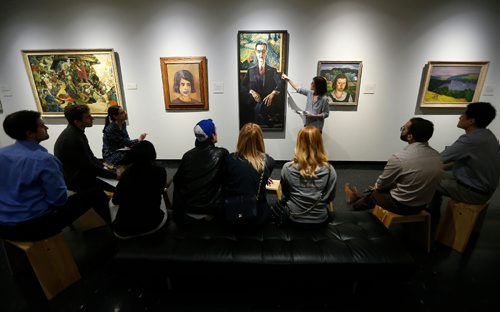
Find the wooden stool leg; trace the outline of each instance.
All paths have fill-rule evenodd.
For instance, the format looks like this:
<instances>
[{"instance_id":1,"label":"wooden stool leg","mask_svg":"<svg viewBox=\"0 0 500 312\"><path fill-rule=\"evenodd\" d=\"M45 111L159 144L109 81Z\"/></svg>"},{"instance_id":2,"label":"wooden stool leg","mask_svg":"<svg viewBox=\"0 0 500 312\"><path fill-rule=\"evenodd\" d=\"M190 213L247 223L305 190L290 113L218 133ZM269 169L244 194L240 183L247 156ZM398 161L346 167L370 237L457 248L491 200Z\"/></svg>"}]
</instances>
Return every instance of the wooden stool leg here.
<instances>
[{"instance_id":1,"label":"wooden stool leg","mask_svg":"<svg viewBox=\"0 0 500 312\"><path fill-rule=\"evenodd\" d=\"M426 215L423 226L424 242L426 249L427 253L431 252L430 251L431 243L431 215L429 214L427 215Z\"/></svg>"},{"instance_id":2,"label":"wooden stool leg","mask_svg":"<svg viewBox=\"0 0 500 312\"><path fill-rule=\"evenodd\" d=\"M431 240L431 218L430 214L425 211L422 211L417 214L411 215L400 215L396 214L384 209L380 206L376 205L372 211L372 213L385 227L389 229L393 224L406 223L423 223L422 225L418 224L417 226L419 227L416 238L418 242L423 244L427 252L430 252Z\"/></svg>"},{"instance_id":3,"label":"wooden stool leg","mask_svg":"<svg viewBox=\"0 0 500 312\"><path fill-rule=\"evenodd\" d=\"M282 192L281 183L276 191L278 199L281 200L282 196Z\"/></svg>"},{"instance_id":4,"label":"wooden stool leg","mask_svg":"<svg viewBox=\"0 0 500 312\"><path fill-rule=\"evenodd\" d=\"M272 184L268 185L266 183L266 189L269 191L275 191L278 198L278 200L280 200L282 196L282 192L280 182L280 180L272 180Z\"/></svg>"},{"instance_id":5,"label":"wooden stool leg","mask_svg":"<svg viewBox=\"0 0 500 312\"><path fill-rule=\"evenodd\" d=\"M80 279L81 277L72 254L65 241L63 234L59 233L57 235L45 240L34 242L8 242L21 249L25 252L33 270L46 296L49 300L67 287Z\"/></svg>"},{"instance_id":6,"label":"wooden stool leg","mask_svg":"<svg viewBox=\"0 0 500 312\"><path fill-rule=\"evenodd\" d=\"M487 211L489 204L486 204L486 205L480 212L475 223L475 225L473 231L479 233L482 227Z\"/></svg>"},{"instance_id":7,"label":"wooden stool leg","mask_svg":"<svg viewBox=\"0 0 500 312\"><path fill-rule=\"evenodd\" d=\"M79 227L81 231L85 231L96 228L106 226L106 224L104 220L97 214L93 208L91 208L78 218Z\"/></svg>"},{"instance_id":8,"label":"wooden stool leg","mask_svg":"<svg viewBox=\"0 0 500 312\"><path fill-rule=\"evenodd\" d=\"M436 238L437 241L452 248L461 253L463 253L467 245L471 233L484 216L488 204L482 205L471 205L450 200L448 203L445 213L438 227Z\"/></svg>"}]
</instances>

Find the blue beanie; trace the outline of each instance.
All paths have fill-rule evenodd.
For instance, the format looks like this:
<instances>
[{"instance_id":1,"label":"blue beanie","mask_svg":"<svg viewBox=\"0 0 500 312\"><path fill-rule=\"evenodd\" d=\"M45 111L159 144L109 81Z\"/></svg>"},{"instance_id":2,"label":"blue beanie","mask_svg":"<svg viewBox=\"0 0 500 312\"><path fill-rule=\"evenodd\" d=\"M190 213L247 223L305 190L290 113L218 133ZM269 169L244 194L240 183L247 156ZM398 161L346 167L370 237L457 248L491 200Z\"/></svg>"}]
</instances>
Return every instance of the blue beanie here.
<instances>
[{"instance_id":1,"label":"blue beanie","mask_svg":"<svg viewBox=\"0 0 500 312\"><path fill-rule=\"evenodd\" d=\"M212 120L213 119L206 119L199 122L198 122L194 128L194 133L198 141L204 141L212 137L212 136L215 132L215 125Z\"/></svg>"}]
</instances>

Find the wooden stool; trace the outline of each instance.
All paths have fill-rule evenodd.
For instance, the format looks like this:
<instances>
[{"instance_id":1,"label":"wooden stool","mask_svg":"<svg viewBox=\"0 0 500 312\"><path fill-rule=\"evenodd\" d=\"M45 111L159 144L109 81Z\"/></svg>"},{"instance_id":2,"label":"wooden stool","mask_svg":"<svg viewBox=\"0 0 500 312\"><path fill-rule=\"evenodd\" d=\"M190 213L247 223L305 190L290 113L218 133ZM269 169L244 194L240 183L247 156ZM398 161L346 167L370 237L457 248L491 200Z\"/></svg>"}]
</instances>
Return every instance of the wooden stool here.
<instances>
[{"instance_id":1,"label":"wooden stool","mask_svg":"<svg viewBox=\"0 0 500 312\"><path fill-rule=\"evenodd\" d=\"M382 222L385 227L389 229L393 224L404 223L419 222L423 222L423 234L422 238L427 252L429 252L431 243L430 239L431 231L431 217L429 213L424 210L420 211L418 214L410 215L401 215L390 212L377 205L376 205L372 212L372 214L378 218Z\"/></svg>"},{"instance_id":2,"label":"wooden stool","mask_svg":"<svg viewBox=\"0 0 500 312\"><path fill-rule=\"evenodd\" d=\"M91 208L78 218L78 224L81 231L85 231L96 228L106 226L106 224L104 220L96 213L94 209Z\"/></svg>"},{"instance_id":3,"label":"wooden stool","mask_svg":"<svg viewBox=\"0 0 500 312\"><path fill-rule=\"evenodd\" d=\"M272 180L272 184L268 185L266 183L266 190L271 191L275 191L277 195L278 199L279 200L280 200L282 196L282 192L280 184L280 180Z\"/></svg>"},{"instance_id":4,"label":"wooden stool","mask_svg":"<svg viewBox=\"0 0 500 312\"><path fill-rule=\"evenodd\" d=\"M436 238L437 241L452 248L461 253L465 250L470 236L473 230L479 230L487 210L489 203L481 204L468 204L450 199L445 212L438 226Z\"/></svg>"},{"instance_id":5,"label":"wooden stool","mask_svg":"<svg viewBox=\"0 0 500 312\"><path fill-rule=\"evenodd\" d=\"M81 278L79 271L72 254L65 241L63 234L60 233L47 239L39 241L27 242L5 240L5 242L21 250L26 256L46 296L49 300L66 288Z\"/></svg>"}]
</instances>

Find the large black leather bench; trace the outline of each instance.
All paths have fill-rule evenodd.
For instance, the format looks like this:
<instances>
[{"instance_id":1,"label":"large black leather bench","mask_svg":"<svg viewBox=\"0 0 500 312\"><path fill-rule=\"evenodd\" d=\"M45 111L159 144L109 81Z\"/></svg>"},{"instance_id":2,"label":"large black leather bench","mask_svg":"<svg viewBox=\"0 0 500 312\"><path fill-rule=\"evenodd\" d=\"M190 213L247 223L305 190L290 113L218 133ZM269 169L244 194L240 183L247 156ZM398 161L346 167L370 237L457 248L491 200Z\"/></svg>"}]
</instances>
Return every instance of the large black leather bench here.
<instances>
[{"instance_id":1,"label":"large black leather bench","mask_svg":"<svg viewBox=\"0 0 500 312\"><path fill-rule=\"evenodd\" d=\"M276 227L273 223L253 231L234 231L216 224L212 224L181 227L170 221L165 230L150 236L119 242L114 260L118 267L124 268L128 272L144 269L152 270L156 273L163 273L170 277L190 276L209 277L226 277L258 279L271 277L298 279L320 279L357 281L368 280L408 280L416 270L416 264L404 248L370 212L336 212L334 219L326 228L312 231L308 230Z\"/></svg>"}]
</instances>

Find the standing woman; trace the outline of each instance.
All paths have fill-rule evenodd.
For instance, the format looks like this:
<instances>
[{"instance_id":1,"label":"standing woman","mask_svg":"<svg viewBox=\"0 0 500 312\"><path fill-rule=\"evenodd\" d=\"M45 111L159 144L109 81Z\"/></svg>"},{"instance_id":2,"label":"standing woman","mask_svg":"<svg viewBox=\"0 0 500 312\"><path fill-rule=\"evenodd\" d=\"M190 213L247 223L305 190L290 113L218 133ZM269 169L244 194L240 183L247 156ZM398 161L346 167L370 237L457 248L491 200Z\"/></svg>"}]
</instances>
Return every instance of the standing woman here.
<instances>
[{"instance_id":1,"label":"standing woman","mask_svg":"<svg viewBox=\"0 0 500 312\"><path fill-rule=\"evenodd\" d=\"M113 106L108 108L108 113L103 131L103 144L102 153L104 162L113 165L119 164L124 158L126 154L126 150L119 150L127 147L129 148L146 138L146 133L141 134L138 139L131 140L126 129L126 121L128 118L127 113L120 106Z\"/></svg>"},{"instance_id":2,"label":"standing woman","mask_svg":"<svg viewBox=\"0 0 500 312\"><path fill-rule=\"evenodd\" d=\"M286 75L282 73L282 79L289 82L292 87L300 94L307 96L307 99L305 111L305 126L311 125L318 128L322 132L324 121L329 115L329 110L328 99L326 95L327 91L327 85L325 77L318 76L314 77L311 83L310 90L302 88L297 83L293 81Z\"/></svg>"},{"instance_id":3,"label":"standing woman","mask_svg":"<svg viewBox=\"0 0 500 312\"><path fill-rule=\"evenodd\" d=\"M320 227L329 222L328 204L334 199L337 176L335 170L328 162L328 158L325 152L322 137L318 129L311 126L306 126L299 131L296 142L294 159L283 166L281 176L281 184L283 195L282 202L289 213L289 224L310 228Z\"/></svg>"},{"instance_id":4,"label":"standing woman","mask_svg":"<svg viewBox=\"0 0 500 312\"><path fill-rule=\"evenodd\" d=\"M251 196L255 196L259 194L257 201L257 218L247 223L254 225L258 225L267 222L270 216L270 212L266 197L266 184L270 176L275 163L274 159L265 153L265 149L261 127L254 123L247 123L241 129L239 135L236 152L229 154L226 158L226 166L227 174L224 195L225 200L232 196L246 195Z\"/></svg>"}]
</instances>

